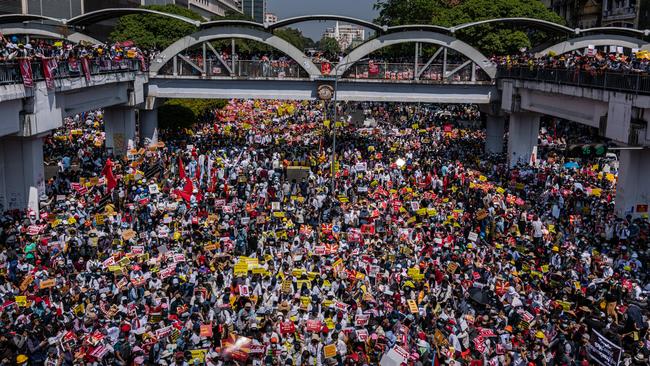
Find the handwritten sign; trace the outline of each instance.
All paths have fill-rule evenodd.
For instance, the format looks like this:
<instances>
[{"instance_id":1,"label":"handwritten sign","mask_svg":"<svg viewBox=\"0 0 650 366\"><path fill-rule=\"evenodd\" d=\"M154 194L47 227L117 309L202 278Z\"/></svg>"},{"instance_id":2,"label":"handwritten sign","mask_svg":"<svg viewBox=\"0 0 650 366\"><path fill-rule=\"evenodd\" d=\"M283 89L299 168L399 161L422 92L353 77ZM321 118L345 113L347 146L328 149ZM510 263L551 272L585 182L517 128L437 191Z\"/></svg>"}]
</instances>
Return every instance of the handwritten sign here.
<instances>
[{"instance_id":1,"label":"handwritten sign","mask_svg":"<svg viewBox=\"0 0 650 366\"><path fill-rule=\"evenodd\" d=\"M410 312L414 314L418 314L419 312L419 310L417 304L415 300L409 300L407 301L409 308Z\"/></svg>"},{"instance_id":2,"label":"handwritten sign","mask_svg":"<svg viewBox=\"0 0 650 366\"><path fill-rule=\"evenodd\" d=\"M27 305L27 300L26 296L15 296L15 302L18 306L22 307L26 307Z\"/></svg>"},{"instance_id":3,"label":"handwritten sign","mask_svg":"<svg viewBox=\"0 0 650 366\"><path fill-rule=\"evenodd\" d=\"M42 289L45 289L50 288L55 286L55 280L53 279L47 279L49 280L41 281L39 286L41 290Z\"/></svg>"},{"instance_id":4,"label":"handwritten sign","mask_svg":"<svg viewBox=\"0 0 650 366\"><path fill-rule=\"evenodd\" d=\"M587 352L590 358L600 365L606 365L619 366L621 354L622 352L622 348L611 341L595 330L592 329L590 336L590 341L587 347Z\"/></svg>"},{"instance_id":5,"label":"handwritten sign","mask_svg":"<svg viewBox=\"0 0 650 366\"><path fill-rule=\"evenodd\" d=\"M337 352L336 349L336 345L332 344L331 344L324 346L324 348L323 349L325 358L331 358L335 357Z\"/></svg>"},{"instance_id":6,"label":"handwritten sign","mask_svg":"<svg viewBox=\"0 0 650 366\"><path fill-rule=\"evenodd\" d=\"M207 323L209 324L204 324L200 326L200 336L209 338L213 336L212 325L212 323Z\"/></svg>"}]
</instances>

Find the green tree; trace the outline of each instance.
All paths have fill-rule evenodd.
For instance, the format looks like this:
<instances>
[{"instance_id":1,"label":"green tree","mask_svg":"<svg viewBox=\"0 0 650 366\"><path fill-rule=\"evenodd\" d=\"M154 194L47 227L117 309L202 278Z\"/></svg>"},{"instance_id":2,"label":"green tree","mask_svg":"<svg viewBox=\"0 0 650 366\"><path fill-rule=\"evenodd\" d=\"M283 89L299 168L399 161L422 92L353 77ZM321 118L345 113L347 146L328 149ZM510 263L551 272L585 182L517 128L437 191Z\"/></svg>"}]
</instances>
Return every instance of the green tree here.
<instances>
[{"instance_id":1,"label":"green tree","mask_svg":"<svg viewBox=\"0 0 650 366\"><path fill-rule=\"evenodd\" d=\"M324 37L318 42L317 46L318 50L323 52L329 57L333 57L339 54L341 50L340 51L340 46L336 40L336 39L329 37Z\"/></svg>"},{"instance_id":2,"label":"green tree","mask_svg":"<svg viewBox=\"0 0 650 366\"><path fill-rule=\"evenodd\" d=\"M196 123L198 119L196 115L192 110L192 109L186 106L177 104L167 104L167 103L159 107L159 128L162 129L189 128Z\"/></svg>"},{"instance_id":3,"label":"green tree","mask_svg":"<svg viewBox=\"0 0 650 366\"><path fill-rule=\"evenodd\" d=\"M305 37L301 31L297 29L289 27L286 27L275 30L274 34L290 43L299 49L303 50L314 46L314 41L307 37ZM258 42L247 40L237 40L237 48L240 52L249 53L266 53L276 51L271 47ZM211 20L237 20L254 21L254 19L247 15L238 12L230 11L224 16L213 16ZM230 47L230 41L222 41L213 42L213 46L217 48Z\"/></svg>"},{"instance_id":4,"label":"green tree","mask_svg":"<svg viewBox=\"0 0 650 366\"><path fill-rule=\"evenodd\" d=\"M305 49L314 47L315 43L312 39L307 37L303 35L302 31L289 27L281 28L274 31L275 35L285 40L302 51L306 50Z\"/></svg>"},{"instance_id":5,"label":"green tree","mask_svg":"<svg viewBox=\"0 0 650 366\"><path fill-rule=\"evenodd\" d=\"M215 15L211 17L211 20L215 21L222 20L238 20L255 21L253 18L246 14L241 13L236 11L228 10L227 10L224 16Z\"/></svg>"},{"instance_id":6,"label":"green tree","mask_svg":"<svg viewBox=\"0 0 650 366\"><path fill-rule=\"evenodd\" d=\"M557 23L564 24L564 20L558 15L544 6L539 0L392 0L378 0L374 7L380 11L377 21L388 25L421 24L433 24L447 27L475 21L497 18L514 17L523 17L541 19ZM532 27L531 29L518 26L496 23L491 25L481 25L457 32L456 36L476 47L488 56L492 54L500 54L515 53L522 48L529 48L550 35Z\"/></svg>"},{"instance_id":7,"label":"green tree","mask_svg":"<svg viewBox=\"0 0 650 366\"><path fill-rule=\"evenodd\" d=\"M121 17L109 37L113 41L120 41L133 40L139 47L148 49L155 48L162 50L167 47L177 40L196 31L196 27L183 21L162 16L150 14L134 14ZM157 5L145 6L144 8L182 16L192 19L202 21L203 19L200 15L188 9L175 5L169 4L167 5Z\"/></svg>"},{"instance_id":8,"label":"green tree","mask_svg":"<svg viewBox=\"0 0 650 366\"><path fill-rule=\"evenodd\" d=\"M188 128L197 122L202 121L210 117L215 110L223 108L227 105L227 101L222 99L184 99L172 99L165 102L159 109L159 120L161 129L178 128Z\"/></svg>"}]
</instances>

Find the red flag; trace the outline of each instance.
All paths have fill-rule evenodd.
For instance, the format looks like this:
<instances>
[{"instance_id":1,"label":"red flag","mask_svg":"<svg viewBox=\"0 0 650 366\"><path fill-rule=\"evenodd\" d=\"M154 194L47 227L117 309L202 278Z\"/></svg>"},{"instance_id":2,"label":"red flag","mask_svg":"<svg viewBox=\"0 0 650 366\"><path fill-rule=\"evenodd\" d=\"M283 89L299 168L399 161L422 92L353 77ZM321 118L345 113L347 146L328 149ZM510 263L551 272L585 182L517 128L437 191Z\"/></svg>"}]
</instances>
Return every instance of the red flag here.
<instances>
[{"instance_id":1,"label":"red flag","mask_svg":"<svg viewBox=\"0 0 650 366\"><path fill-rule=\"evenodd\" d=\"M83 57L82 59L81 57L81 63L83 71L84 72L86 81L90 81L91 77L90 70L89 62L88 58Z\"/></svg>"},{"instance_id":2,"label":"red flag","mask_svg":"<svg viewBox=\"0 0 650 366\"><path fill-rule=\"evenodd\" d=\"M110 158L108 159L107 159L106 163L102 171L102 175L106 177L108 191L111 192L117 185L117 181L114 176L112 170L113 164Z\"/></svg>"},{"instance_id":3,"label":"red flag","mask_svg":"<svg viewBox=\"0 0 650 366\"><path fill-rule=\"evenodd\" d=\"M379 66L371 60L370 62L369 60L369 75L378 75L379 73Z\"/></svg>"},{"instance_id":4,"label":"red flag","mask_svg":"<svg viewBox=\"0 0 650 366\"><path fill-rule=\"evenodd\" d=\"M181 179L185 179L186 176L182 159L179 155L178 161L179 159L179 175Z\"/></svg>"},{"instance_id":5,"label":"red flag","mask_svg":"<svg viewBox=\"0 0 650 366\"><path fill-rule=\"evenodd\" d=\"M194 189L193 184L190 178L186 177L185 178L186 182L183 189L183 192L189 195L191 195L192 194Z\"/></svg>"},{"instance_id":6,"label":"red flag","mask_svg":"<svg viewBox=\"0 0 650 366\"><path fill-rule=\"evenodd\" d=\"M55 59L50 59L42 58L42 67L47 89L51 90L55 88L53 71L58 67L57 63Z\"/></svg>"},{"instance_id":7,"label":"red flag","mask_svg":"<svg viewBox=\"0 0 650 366\"><path fill-rule=\"evenodd\" d=\"M175 188L174 193L179 196L185 201L188 203L191 201L191 194L189 194L181 190Z\"/></svg>"},{"instance_id":8,"label":"red flag","mask_svg":"<svg viewBox=\"0 0 650 366\"><path fill-rule=\"evenodd\" d=\"M322 75L329 75L331 71L331 64L328 62L326 61L321 64L321 71Z\"/></svg>"},{"instance_id":9,"label":"red flag","mask_svg":"<svg viewBox=\"0 0 650 366\"><path fill-rule=\"evenodd\" d=\"M32 70L30 60L28 59L20 59L19 62L21 75L23 80L24 87L28 88L32 88L34 86Z\"/></svg>"}]
</instances>

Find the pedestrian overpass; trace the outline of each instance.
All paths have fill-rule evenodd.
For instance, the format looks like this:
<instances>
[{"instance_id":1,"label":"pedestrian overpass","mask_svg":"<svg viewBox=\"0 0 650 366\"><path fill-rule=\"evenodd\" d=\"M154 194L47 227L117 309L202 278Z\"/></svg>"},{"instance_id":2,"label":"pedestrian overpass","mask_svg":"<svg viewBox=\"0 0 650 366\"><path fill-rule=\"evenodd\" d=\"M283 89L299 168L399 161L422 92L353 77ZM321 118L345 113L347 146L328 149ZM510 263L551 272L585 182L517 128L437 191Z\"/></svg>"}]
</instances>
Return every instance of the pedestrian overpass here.
<instances>
[{"instance_id":1,"label":"pedestrian overpass","mask_svg":"<svg viewBox=\"0 0 650 366\"><path fill-rule=\"evenodd\" d=\"M638 121L650 121L650 82L637 78L636 85L632 81L576 84L570 77L556 73L552 79L501 69L475 47L457 37L458 32L478 26L504 24L541 29L560 36L557 43L540 50L539 54L579 52L589 46L602 47L618 46L627 49L650 49L647 39L650 31L614 27L574 29L542 20L523 18L491 19L448 27L433 25L409 25L389 27L358 19L335 15L316 15L288 18L272 25L236 20L201 22L152 10L119 8L92 12L67 20L31 15L16 14L0 16L0 28L5 35L19 35L98 43L85 33L88 27L98 22L128 14L144 14L184 21L196 28L195 32L178 40L151 60L147 72L130 67L99 71L86 78L79 74L58 73L54 88L48 88L43 78L36 75L34 87L25 89L17 65L3 65L0 71L0 110L5 118L0 128L0 187L0 208L25 207L29 186L43 187L41 136L62 125L63 118L81 111L98 108L105 108L106 145L118 154L124 153L128 141L135 139L137 121L141 136L150 136L157 123L157 107L161 101L172 98L257 98L302 100L331 99L336 91L337 100L480 104L487 115L487 151L500 152L503 143L505 120L509 119L508 157L512 164L527 158L536 142L540 114L545 114L603 128L603 134L622 144L638 147L640 152L625 152L621 162L626 172L619 185L619 213L627 212L634 203L648 203L650 194L645 175L639 172L650 172L650 159L643 147L650 145L649 129ZM334 20L360 25L374 32L374 36L351 51L338 63L320 63L274 33L276 29L313 20ZM282 55L279 59L229 59L215 47L216 42L235 39L259 42ZM398 63L385 62L372 56L375 52L387 47L406 44L413 45L413 53ZM236 54L235 42L231 42L230 55ZM425 44L433 51L423 57Z\"/></svg>"}]
</instances>

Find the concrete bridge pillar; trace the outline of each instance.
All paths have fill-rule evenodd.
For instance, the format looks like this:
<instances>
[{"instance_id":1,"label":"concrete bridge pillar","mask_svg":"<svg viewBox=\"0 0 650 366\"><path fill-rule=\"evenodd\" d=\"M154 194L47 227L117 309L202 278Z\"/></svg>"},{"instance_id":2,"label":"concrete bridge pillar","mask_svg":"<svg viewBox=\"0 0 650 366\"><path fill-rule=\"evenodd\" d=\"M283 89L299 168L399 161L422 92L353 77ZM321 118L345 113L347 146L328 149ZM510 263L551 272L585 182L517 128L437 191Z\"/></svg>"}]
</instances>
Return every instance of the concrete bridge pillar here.
<instances>
[{"instance_id":1,"label":"concrete bridge pillar","mask_svg":"<svg viewBox=\"0 0 650 366\"><path fill-rule=\"evenodd\" d=\"M140 141L143 142L145 138L152 138L154 131L158 126L158 112L157 108L152 110L139 110L140 136Z\"/></svg>"},{"instance_id":2,"label":"concrete bridge pillar","mask_svg":"<svg viewBox=\"0 0 650 366\"><path fill-rule=\"evenodd\" d=\"M533 152L533 148L538 145L538 140L540 120L540 115L529 112L516 112L510 114L509 121L508 154L509 167L513 167L519 163L528 163Z\"/></svg>"},{"instance_id":3,"label":"concrete bridge pillar","mask_svg":"<svg viewBox=\"0 0 650 366\"><path fill-rule=\"evenodd\" d=\"M650 150L644 149L642 150L621 150L619 157L619 166L615 208L616 214L620 216L631 214L635 217L648 213L648 206L650 202Z\"/></svg>"},{"instance_id":4,"label":"concrete bridge pillar","mask_svg":"<svg viewBox=\"0 0 650 366\"><path fill-rule=\"evenodd\" d=\"M45 182L43 152L43 141L41 137L24 137L8 136L0 139L0 211L12 209L26 209L29 197L29 190L32 186L38 188L39 196L45 193Z\"/></svg>"},{"instance_id":5,"label":"concrete bridge pillar","mask_svg":"<svg viewBox=\"0 0 650 366\"><path fill-rule=\"evenodd\" d=\"M129 140L135 142L136 117L134 108L126 107L111 107L104 110L104 121L106 137L106 147L112 149L114 156L122 156L126 154Z\"/></svg>"},{"instance_id":6,"label":"concrete bridge pillar","mask_svg":"<svg viewBox=\"0 0 650 366\"><path fill-rule=\"evenodd\" d=\"M505 127L505 117L501 116L487 115L486 122L486 136L485 149L486 153L499 154L503 152L504 137Z\"/></svg>"}]
</instances>

